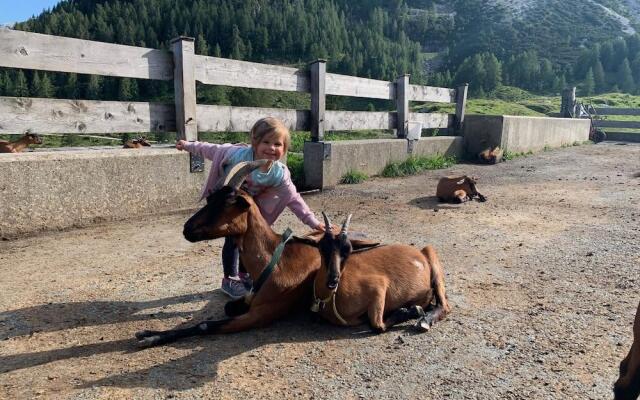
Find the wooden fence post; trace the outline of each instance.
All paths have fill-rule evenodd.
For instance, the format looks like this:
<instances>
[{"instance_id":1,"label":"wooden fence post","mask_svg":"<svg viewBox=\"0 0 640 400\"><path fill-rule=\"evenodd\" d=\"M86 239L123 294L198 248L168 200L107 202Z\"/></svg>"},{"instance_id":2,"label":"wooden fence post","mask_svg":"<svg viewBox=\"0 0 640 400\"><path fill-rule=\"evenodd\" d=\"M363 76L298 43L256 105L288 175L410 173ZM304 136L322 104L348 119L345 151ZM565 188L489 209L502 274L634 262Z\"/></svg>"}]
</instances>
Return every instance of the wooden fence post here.
<instances>
[{"instance_id":1,"label":"wooden fence post","mask_svg":"<svg viewBox=\"0 0 640 400\"><path fill-rule=\"evenodd\" d=\"M194 38L186 37L179 37L171 40L171 49L173 54L174 68L174 86L176 121L176 127L178 139L193 141L197 140L196 99L195 69L194 62L195 51L194 50ZM202 172L204 169L204 161L201 157L190 154L190 172Z\"/></svg>"},{"instance_id":2,"label":"wooden fence post","mask_svg":"<svg viewBox=\"0 0 640 400\"><path fill-rule=\"evenodd\" d=\"M576 86L571 88L566 88L562 90L561 104L560 117L565 118L573 118L575 114L576 96Z\"/></svg>"},{"instance_id":3,"label":"wooden fence post","mask_svg":"<svg viewBox=\"0 0 640 400\"><path fill-rule=\"evenodd\" d=\"M456 135L462 135L466 105L467 96L468 88L468 83L466 83L458 87L456 91L456 104L455 123L455 127Z\"/></svg>"},{"instance_id":4,"label":"wooden fence post","mask_svg":"<svg viewBox=\"0 0 640 400\"><path fill-rule=\"evenodd\" d=\"M311 63L310 73L311 97L311 140L315 142L324 141L324 130L326 99L325 93L326 83L326 60L319 59Z\"/></svg>"},{"instance_id":5,"label":"wooden fence post","mask_svg":"<svg viewBox=\"0 0 640 400\"><path fill-rule=\"evenodd\" d=\"M409 103L408 99L409 83L410 74L406 74L397 78L396 83L396 97L397 119L397 123L396 138L406 138L407 134L409 117Z\"/></svg>"}]
</instances>

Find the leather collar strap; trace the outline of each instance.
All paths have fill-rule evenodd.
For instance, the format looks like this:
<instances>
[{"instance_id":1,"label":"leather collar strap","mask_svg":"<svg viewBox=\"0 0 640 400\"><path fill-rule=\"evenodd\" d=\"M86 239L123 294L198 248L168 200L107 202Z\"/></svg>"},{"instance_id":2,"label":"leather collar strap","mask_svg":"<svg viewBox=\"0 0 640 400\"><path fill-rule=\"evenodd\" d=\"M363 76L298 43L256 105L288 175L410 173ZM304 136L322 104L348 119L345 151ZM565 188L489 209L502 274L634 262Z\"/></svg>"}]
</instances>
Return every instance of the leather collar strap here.
<instances>
[{"instance_id":1,"label":"leather collar strap","mask_svg":"<svg viewBox=\"0 0 640 400\"><path fill-rule=\"evenodd\" d=\"M288 227L282 235L281 241L276 248L268 265L264 268L262 272L258 278L254 283L251 292L252 295L257 293L261 287L266 281L274 270L281 256L285 246L287 242L291 239L292 235L292 230Z\"/></svg>"}]
</instances>

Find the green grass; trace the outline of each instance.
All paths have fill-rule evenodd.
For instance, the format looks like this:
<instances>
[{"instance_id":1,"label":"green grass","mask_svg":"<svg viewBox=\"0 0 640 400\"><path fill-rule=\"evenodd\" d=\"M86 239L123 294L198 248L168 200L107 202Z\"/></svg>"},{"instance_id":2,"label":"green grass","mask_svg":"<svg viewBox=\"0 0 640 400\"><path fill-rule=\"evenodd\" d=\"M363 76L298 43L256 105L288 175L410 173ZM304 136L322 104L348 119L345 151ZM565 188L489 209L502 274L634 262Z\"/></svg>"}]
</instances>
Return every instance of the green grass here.
<instances>
[{"instance_id":1,"label":"green grass","mask_svg":"<svg viewBox=\"0 0 640 400\"><path fill-rule=\"evenodd\" d=\"M527 152L515 152L505 151L503 155L503 159L506 160L512 160L516 158L517 158L534 154L531 150Z\"/></svg>"},{"instance_id":2,"label":"green grass","mask_svg":"<svg viewBox=\"0 0 640 400\"><path fill-rule=\"evenodd\" d=\"M288 153L287 158L287 165L289 169L291 174L291 178L295 186L300 190L304 187L304 172L303 155L299 153Z\"/></svg>"},{"instance_id":3,"label":"green grass","mask_svg":"<svg viewBox=\"0 0 640 400\"><path fill-rule=\"evenodd\" d=\"M368 179L368 175L362 172L355 170L351 170L348 172L341 178L340 183L345 184L357 184L362 182Z\"/></svg>"},{"instance_id":4,"label":"green grass","mask_svg":"<svg viewBox=\"0 0 640 400\"><path fill-rule=\"evenodd\" d=\"M399 163L392 163L387 165L382 172L381 175L385 177L398 177L402 176L413 175L426 170L440 169L449 167L455 164L457 161L454 157L439 155L431 157L411 157L404 161Z\"/></svg>"}]
</instances>

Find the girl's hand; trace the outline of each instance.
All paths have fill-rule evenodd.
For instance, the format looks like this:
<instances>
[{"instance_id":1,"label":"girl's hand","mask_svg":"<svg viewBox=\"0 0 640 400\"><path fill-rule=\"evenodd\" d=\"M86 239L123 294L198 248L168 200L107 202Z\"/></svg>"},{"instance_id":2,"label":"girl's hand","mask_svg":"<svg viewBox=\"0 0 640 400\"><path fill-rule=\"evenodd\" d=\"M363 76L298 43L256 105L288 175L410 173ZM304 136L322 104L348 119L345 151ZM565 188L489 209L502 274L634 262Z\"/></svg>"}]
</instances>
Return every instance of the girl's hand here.
<instances>
[{"instance_id":1,"label":"girl's hand","mask_svg":"<svg viewBox=\"0 0 640 400\"><path fill-rule=\"evenodd\" d=\"M324 232L325 230L325 224L323 223L321 223L314 229L319 230Z\"/></svg>"},{"instance_id":2,"label":"girl's hand","mask_svg":"<svg viewBox=\"0 0 640 400\"><path fill-rule=\"evenodd\" d=\"M178 140L175 146L177 150L184 150L184 144L187 142L184 140Z\"/></svg>"}]
</instances>

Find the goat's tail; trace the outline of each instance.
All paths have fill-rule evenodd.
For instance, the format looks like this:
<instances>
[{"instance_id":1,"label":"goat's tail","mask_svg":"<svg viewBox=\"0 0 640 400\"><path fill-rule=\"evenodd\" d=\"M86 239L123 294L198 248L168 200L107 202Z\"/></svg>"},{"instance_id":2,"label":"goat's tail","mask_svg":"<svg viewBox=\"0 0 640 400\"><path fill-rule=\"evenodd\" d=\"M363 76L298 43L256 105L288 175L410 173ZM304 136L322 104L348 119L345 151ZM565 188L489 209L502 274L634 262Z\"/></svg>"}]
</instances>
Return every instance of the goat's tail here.
<instances>
[{"instance_id":1,"label":"goat's tail","mask_svg":"<svg viewBox=\"0 0 640 400\"><path fill-rule=\"evenodd\" d=\"M450 311L450 307L447 299L444 278L444 270L440 262L436 251L433 246L427 244L421 251L427 259L431 270L431 286L434 292L436 306L428 313L433 324L434 323L444 318Z\"/></svg>"}]
</instances>

